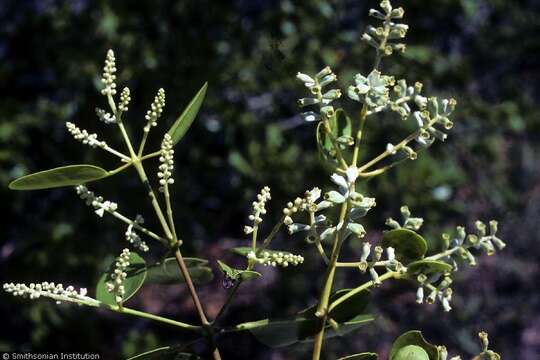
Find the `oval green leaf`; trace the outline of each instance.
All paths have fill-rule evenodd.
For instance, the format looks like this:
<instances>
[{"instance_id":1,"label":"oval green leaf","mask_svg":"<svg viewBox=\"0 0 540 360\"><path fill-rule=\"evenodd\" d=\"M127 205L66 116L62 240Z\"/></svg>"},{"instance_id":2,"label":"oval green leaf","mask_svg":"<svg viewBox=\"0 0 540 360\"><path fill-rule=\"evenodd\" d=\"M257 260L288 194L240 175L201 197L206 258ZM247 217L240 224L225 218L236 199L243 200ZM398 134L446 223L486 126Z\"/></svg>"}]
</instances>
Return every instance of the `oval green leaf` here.
<instances>
[{"instance_id":1,"label":"oval green leaf","mask_svg":"<svg viewBox=\"0 0 540 360\"><path fill-rule=\"evenodd\" d=\"M376 353L372 353L364 352L365 353L360 353L346 356L338 359L339 360L376 360L378 359L378 355Z\"/></svg>"},{"instance_id":2,"label":"oval green leaf","mask_svg":"<svg viewBox=\"0 0 540 360\"><path fill-rule=\"evenodd\" d=\"M110 174L105 170L96 166L84 164L80 164L76 165L72 165L55 168L23 176L13 181L9 184L9 188L13 190L34 190L54 188L68 186L74 186L101 179L106 177Z\"/></svg>"},{"instance_id":3,"label":"oval green leaf","mask_svg":"<svg viewBox=\"0 0 540 360\"><path fill-rule=\"evenodd\" d=\"M172 347L168 346L151 350L131 357L126 360L199 360L203 358L193 354L183 352L179 352Z\"/></svg>"},{"instance_id":4,"label":"oval green leaf","mask_svg":"<svg viewBox=\"0 0 540 360\"><path fill-rule=\"evenodd\" d=\"M423 349L427 354L429 360L439 360L439 352L437 347L427 342L422 335L420 331L414 330L413 331L409 331L403 334L396 339L391 347L389 359L392 360L399 360L395 357L401 349L406 347L410 345L414 345L419 347Z\"/></svg>"},{"instance_id":5,"label":"oval green leaf","mask_svg":"<svg viewBox=\"0 0 540 360\"><path fill-rule=\"evenodd\" d=\"M144 283L147 273L146 263L136 252L130 252L130 265L126 270L127 276L124 282L125 294L123 298L123 302L127 301L130 298L137 292ZM96 299L104 303L111 305L116 305L115 297L113 293L109 293L106 289L106 283L113 280L110 277L113 272L115 267L116 259L111 265L108 272L102 275L97 283L96 292Z\"/></svg>"},{"instance_id":6,"label":"oval green leaf","mask_svg":"<svg viewBox=\"0 0 540 360\"><path fill-rule=\"evenodd\" d=\"M186 133L192 124L195 118L199 111L206 94L208 84L206 81L205 83L193 98L185 109L168 131L168 133L171 137L174 144L178 143L183 137Z\"/></svg>"},{"instance_id":7,"label":"oval green leaf","mask_svg":"<svg viewBox=\"0 0 540 360\"><path fill-rule=\"evenodd\" d=\"M442 273L452 272L452 266L446 262L435 260L431 260L423 259L425 260L420 260L412 262L407 265L407 272L411 274L421 273L425 274Z\"/></svg>"},{"instance_id":8,"label":"oval green leaf","mask_svg":"<svg viewBox=\"0 0 540 360\"><path fill-rule=\"evenodd\" d=\"M387 231L383 233L383 238L382 243L383 247L394 247L397 259L406 264L412 261L418 260L423 258L427 250L427 244L424 238L414 231L409 229L401 228L398 229Z\"/></svg>"},{"instance_id":9,"label":"oval green leaf","mask_svg":"<svg viewBox=\"0 0 540 360\"><path fill-rule=\"evenodd\" d=\"M168 258L161 262L148 267L146 282L158 284L176 284L185 282L185 280L179 269L178 265L175 258ZM195 284L204 284L212 281L213 277L212 269L208 265L208 261L200 258L190 258L184 258L189 273L192 279Z\"/></svg>"},{"instance_id":10,"label":"oval green leaf","mask_svg":"<svg viewBox=\"0 0 540 360\"><path fill-rule=\"evenodd\" d=\"M429 356L423 348L415 345L409 345L400 349L392 359L393 360L429 360Z\"/></svg>"},{"instance_id":11,"label":"oval green leaf","mask_svg":"<svg viewBox=\"0 0 540 360\"><path fill-rule=\"evenodd\" d=\"M315 335L319 331L321 324L320 319L313 319L298 318L289 320L274 320L266 319L258 321L240 324L235 327L239 330L248 330L255 336L258 341L270 347L279 347L291 345Z\"/></svg>"}]
</instances>

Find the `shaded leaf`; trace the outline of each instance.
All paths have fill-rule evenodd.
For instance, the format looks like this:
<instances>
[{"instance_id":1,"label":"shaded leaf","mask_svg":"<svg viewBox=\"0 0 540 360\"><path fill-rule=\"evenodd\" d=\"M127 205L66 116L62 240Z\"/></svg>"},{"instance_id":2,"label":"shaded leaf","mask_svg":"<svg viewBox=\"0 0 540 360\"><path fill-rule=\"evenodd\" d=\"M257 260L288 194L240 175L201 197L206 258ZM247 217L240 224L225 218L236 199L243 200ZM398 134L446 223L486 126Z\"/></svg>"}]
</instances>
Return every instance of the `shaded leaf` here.
<instances>
[{"instance_id":1,"label":"shaded leaf","mask_svg":"<svg viewBox=\"0 0 540 360\"><path fill-rule=\"evenodd\" d=\"M429 274L436 273L444 273L452 271L452 266L446 262L435 260L419 260L408 264L407 267L407 272L412 273L410 274L419 273Z\"/></svg>"},{"instance_id":2,"label":"shaded leaf","mask_svg":"<svg viewBox=\"0 0 540 360\"><path fill-rule=\"evenodd\" d=\"M175 122L167 132L171 137L174 144L178 143L183 137L186 133L190 127L199 111L206 94L208 84L206 81L205 83L193 98Z\"/></svg>"},{"instance_id":3,"label":"shaded leaf","mask_svg":"<svg viewBox=\"0 0 540 360\"><path fill-rule=\"evenodd\" d=\"M391 230L383 233L383 238L382 243L383 247L388 247L390 246L394 248L398 259L406 264L412 261L422 259L427 251L427 244L424 238L414 231L409 229L401 228L399 229Z\"/></svg>"},{"instance_id":4,"label":"shaded leaf","mask_svg":"<svg viewBox=\"0 0 540 360\"><path fill-rule=\"evenodd\" d=\"M271 347L279 347L291 345L300 342L312 341L313 336L317 334L320 329L322 319L314 317L309 318L299 317L298 318L282 320L274 320L266 319L258 321L240 324L235 327L239 330L248 330L262 343ZM338 336L342 336L361 327L375 319L372 315L367 314L357 316L344 323L339 324L339 328L335 330L327 324L325 332L325 338L332 338Z\"/></svg>"},{"instance_id":5,"label":"shaded leaf","mask_svg":"<svg viewBox=\"0 0 540 360\"><path fill-rule=\"evenodd\" d=\"M179 352L171 347L163 347L155 349L130 357L128 360L199 360L203 358L193 354L183 352Z\"/></svg>"},{"instance_id":6,"label":"shaded leaf","mask_svg":"<svg viewBox=\"0 0 540 360\"><path fill-rule=\"evenodd\" d=\"M80 164L76 165L70 165L46 170L23 176L13 181L9 184L9 188L13 190L33 190L53 188L68 186L74 186L101 179L106 177L110 174L105 170L96 166L84 164Z\"/></svg>"},{"instance_id":7,"label":"shaded leaf","mask_svg":"<svg viewBox=\"0 0 540 360\"><path fill-rule=\"evenodd\" d=\"M364 352L365 353L360 353L346 356L338 359L339 360L376 360L378 359L378 355L376 353L372 353Z\"/></svg>"},{"instance_id":8,"label":"shaded leaf","mask_svg":"<svg viewBox=\"0 0 540 360\"><path fill-rule=\"evenodd\" d=\"M243 280L247 280L262 276L259 272L247 270L235 269L229 266L223 262L219 260L218 259L218 264L223 273L227 275L230 279L235 280L241 279Z\"/></svg>"},{"instance_id":9,"label":"shaded leaf","mask_svg":"<svg viewBox=\"0 0 540 360\"><path fill-rule=\"evenodd\" d=\"M130 264L126 270L127 276L123 284L125 289L125 293L123 298L123 302L127 301L130 298L138 291L144 282L147 274L146 262L135 252L130 252L130 259L129 257ZM111 276L115 268L116 259L111 265L109 271L101 276L97 284L96 291L96 299L104 303L111 305L116 305L115 297L114 293L109 293L106 289L106 283L112 281Z\"/></svg>"},{"instance_id":10,"label":"shaded leaf","mask_svg":"<svg viewBox=\"0 0 540 360\"><path fill-rule=\"evenodd\" d=\"M427 342L423 337L420 331L414 330L405 333L398 337L394 342L391 348L390 353L389 360L399 360L395 357L401 349L406 347L410 345L414 345L420 347L427 353L429 360L438 360L439 356L439 352L437 347Z\"/></svg>"},{"instance_id":11,"label":"shaded leaf","mask_svg":"<svg viewBox=\"0 0 540 360\"><path fill-rule=\"evenodd\" d=\"M181 273L175 258L166 258L163 262L152 265L148 269L146 282L150 283L165 284L176 284L184 282L186 281ZM210 282L213 278L213 273L211 268L207 265L208 261L203 259L186 257L184 260L189 273L194 283L199 284L204 284Z\"/></svg>"}]
</instances>

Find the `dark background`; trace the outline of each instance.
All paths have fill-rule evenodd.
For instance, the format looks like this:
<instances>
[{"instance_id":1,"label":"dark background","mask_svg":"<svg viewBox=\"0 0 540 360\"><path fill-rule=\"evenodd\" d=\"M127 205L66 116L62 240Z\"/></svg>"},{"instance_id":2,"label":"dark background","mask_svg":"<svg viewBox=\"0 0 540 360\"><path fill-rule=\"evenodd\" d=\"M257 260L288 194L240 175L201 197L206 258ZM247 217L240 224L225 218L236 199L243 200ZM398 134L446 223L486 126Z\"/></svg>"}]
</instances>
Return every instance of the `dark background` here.
<instances>
[{"instance_id":1,"label":"dark background","mask_svg":"<svg viewBox=\"0 0 540 360\"><path fill-rule=\"evenodd\" d=\"M119 86L129 85L133 99L126 122L133 134L144 126L144 115L159 86L167 90L167 105L158 130L165 131L205 80L211 84L202 111L187 136L176 148L176 182L173 193L179 231L185 241L184 254L212 259L217 280L199 288L210 315L214 316L225 297L214 259L243 263L225 249L247 243L242 231L254 196L263 185L271 186L273 198L263 229L268 230L286 202L315 185L328 186L328 177L316 154L313 124L302 123L295 102L305 91L293 77L297 71L313 73L328 64L338 73L342 89L349 85L355 72L369 72L374 52L358 39L369 20L367 12L377 1L110 1L0 0L0 193L3 210L0 238L0 281L27 282L48 280L92 288L100 274L124 246L124 228L110 218L98 219L70 189L13 193L6 188L10 180L26 173L72 163L94 163L110 169L117 165L112 157L76 143L64 130L64 121L72 121L122 149L117 133L96 120L93 107L106 105L98 91L100 74L107 48L113 48L117 56ZM365 219L371 241L378 240L386 217L395 216L403 203L426 220L425 235L434 237L460 224L472 225L476 219L499 219L501 236L510 245L499 255L481 258L477 269L461 271L455 281L454 311L445 314L440 307L414 304L414 288L398 282L375 291L372 308L380 321L348 336L327 342L327 359L359 351L377 351L384 355L394 337L407 330L420 328L433 343L446 344L452 355L460 354L467 358L479 350L475 336L480 329L488 331L494 348L506 359L536 360L540 358L539 231L540 202L539 155L540 141L539 101L540 5L538 1L468 0L412 1L394 3L406 7L405 22L410 25L407 53L383 60L383 72L425 83L425 93L456 97L459 102L449 140L409 163L367 183L364 193L377 197L377 208ZM120 358L157 347L188 342L188 335L157 323L44 301L26 301L1 294L0 351L99 351L107 358ZM275 271L265 269L263 280L242 288L239 299L224 320L229 323L289 315L316 301L323 274L321 263L301 240L280 234L276 247L304 253L307 262L301 267ZM190 299L183 287L147 286L132 301L131 306L196 323ZM144 213L154 229L148 204L133 172L128 172L94 185L93 190L118 204L125 214ZM221 347L225 359L305 359L309 344L275 350L266 348L248 334L222 340ZM407 126L395 118L378 118L368 124L367 142L370 156L407 134ZM362 280L353 271L337 281L343 286L357 284ZM157 149L160 138L155 130L147 148ZM358 245L343 249L346 257L358 256ZM158 259L161 251L155 248L147 260Z\"/></svg>"}]
</instances>

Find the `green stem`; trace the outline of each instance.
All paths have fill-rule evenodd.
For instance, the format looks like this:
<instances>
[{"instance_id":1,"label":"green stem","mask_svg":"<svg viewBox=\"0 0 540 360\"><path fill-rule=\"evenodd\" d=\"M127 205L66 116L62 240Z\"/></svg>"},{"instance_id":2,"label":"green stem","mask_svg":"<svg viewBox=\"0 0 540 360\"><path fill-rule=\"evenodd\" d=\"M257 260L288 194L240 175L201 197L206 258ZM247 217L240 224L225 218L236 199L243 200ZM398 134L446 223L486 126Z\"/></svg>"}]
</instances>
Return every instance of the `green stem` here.
<instances>
[{"instance_id":1,"label":"green stem","mask_svg":"<svg viewBox=\"0 0 540 360\"><path fill-rule=\"evenodd\" d=\"M174 326L182 328L187 330L199 332L203 330L202 327L189 324L177 321L167 318L136 310L130 308L124 307L120 308L119 306L115 305L104 305L110 310L116 312L130 315L164 323Z\"/></svg>"},{"instance_id":2,"label":"green stem","mask_svg":"<svg viewBox=\"0 0 540 360\"><path fill-rule=\"evenodd\" d=\"M337 299L330 305L329 310L330 311L343 302L362 291L366 290L375 285L375 283L371 280L356 288L348 292ZM388 279L393 278L397 278L402 275L396 272L389 271L379 277L379 280L382 282Z\"/></svg>"},{"instance_id":3,"label":"green stem","mask_svg":"<svg viewBox=\"0 0 540 360\"><path fill-rule=\"evenodd\" d=\"M359 155L360 146L363 134L363 131L367 117L367 110L368 108L366 104L364 104L361 111L360 116L360 122L359 129L356 135L356 139L354 148L353 153L352 166L356 167L358 161Z\"/></svg>"},{"instance_id":4,"label":"green stem","mask_svg":"<svg viewBox=\"0 0 540 360\"><path fill-rule=\"evenodd\" d=\"M324 337L325 326L328 316L328 305L333 285L336 269L336 264L338 259L343 238L342 237L342 229L346 228L346 218L348 207L348 201L342 204L338 226L342 227L336 232L336 236L334 242L329 265L328 264L324 285L317 309L316 316L317 316L323 319L320 330L315 336L312 356L312 360L319 360L321 354Z\"/></svg>"}]
</instances>

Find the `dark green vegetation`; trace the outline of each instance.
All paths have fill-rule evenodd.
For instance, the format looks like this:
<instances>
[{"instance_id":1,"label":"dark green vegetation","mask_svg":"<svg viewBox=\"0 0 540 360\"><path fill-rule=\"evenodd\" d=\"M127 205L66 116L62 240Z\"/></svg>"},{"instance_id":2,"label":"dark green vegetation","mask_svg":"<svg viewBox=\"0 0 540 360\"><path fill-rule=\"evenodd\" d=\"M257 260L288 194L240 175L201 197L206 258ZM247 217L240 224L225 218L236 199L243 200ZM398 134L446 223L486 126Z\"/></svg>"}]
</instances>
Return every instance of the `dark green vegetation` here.
<instances>
[{"instance_id":1,"label":"dark green vegetation","mask_svg":"<svg viewBox=\"0 0 540 360\"><path fill-rule=\"evenodd\" d=\"M242 230L253 197L264 184L272 188L271 210L263 226L270 227L287 201L328 178L317 157L313 127L297 117L296 99L305 91L294 78L297 71L312 73L329 64L341 79L351 79L355 71L368 71L374 54L359 39L368 9L377 3L350 1L161 1L158 5L149 1L4 1L0 12L0 76L3 95L0 99L0 194L4 208L0 244L0 273L3 281L54 281L91 287L125 243L123 232L110 217L100 222L69 188L25 193L8 191L9 180L27 173L73 163L93 163L111 170L116 164L111 156L79 145L64 129L64 121L73 121L111 143L121 145L116 133L97 121L93 107L105 105L97 90L103 58L108 48L115 49L120 72L118 82L128 84L132 92L132 104L125 123L133 132L145 125L144 115L159 86L167 90L167 106L159 128L165 131L206 81L210 82L201 112L176 150L177 167L173 192L185 256L207 256L213 262L215 280L199 288L212 316L224 300L220 271L213 259L227 257L222 248L248 245ZM371 241L380 238L386 216L398 217L399 207L405 202L417 216L423 216L434 237L444 230L471 219L499 219L501 235L509 245L499 256L479 262L480 270L463 274L455 283L454 311L446 315L440 308L415 305L414 292L406 283L376 290L374 307L384 319L347 337L330 340L326 346L337 355L365 351L387 351L396 336L409 329L421 329L429 342L445 344L452 353L478 353L476 334L481 329L489 330L491 343L503 358L532 360L540 350L540 296L537 289L539 246L540 185L538 160L540 147L539 75L539 7L532 1L414 1L406 2L409 47L402 60L394 57L383 61L383 67L410 80L423 80L427 91L459 100L447 146L437 145L411 162L369 182L365 194L377 197L378 204L365 223ZM0 350L43 350L100 351L109 358L116 354L129 355L161 346L189 343L188 335L160 324L41 301L28 303L2 295L0 303L4 324L0 333ZM313 274L323 275L313 254L306 252L304 266L283 271L263 271L263 281L252 281L240 290L242 298L226 317L240 322L295 313L315 302L321 282ZM135 306L196 323L187 293L184 289L151 284L130 300ZM137 180L123 174L89 186L131 214L151 212ZM272 351L291 359L307 351L302 345L271 351L245 332L222 347L223 358L269 358ZM404 134L406 125L396 117L370 122L370 157ZM281 234L280 241L301 248L300 240ZM339 281L356 284L358 274L352 270L349 277ZM154 137L147 147L158 150L160 137ZM357 259L360 247L343 252ZM236 256L226 260L233 267Z\"/></svg>"}]
</instances>

